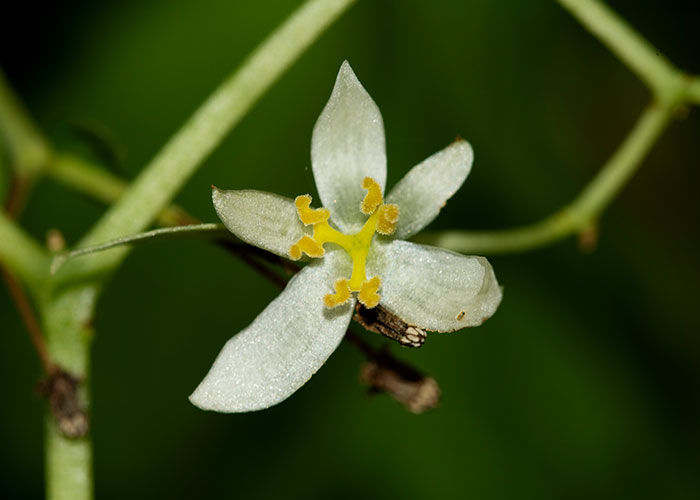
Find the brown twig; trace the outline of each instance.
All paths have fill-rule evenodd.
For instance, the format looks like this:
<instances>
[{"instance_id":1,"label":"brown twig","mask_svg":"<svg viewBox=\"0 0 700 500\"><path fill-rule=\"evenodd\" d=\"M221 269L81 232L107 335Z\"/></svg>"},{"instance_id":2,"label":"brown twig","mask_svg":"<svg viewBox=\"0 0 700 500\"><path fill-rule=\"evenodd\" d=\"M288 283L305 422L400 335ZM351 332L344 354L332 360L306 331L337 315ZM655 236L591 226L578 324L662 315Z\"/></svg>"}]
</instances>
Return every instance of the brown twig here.
<instances>
[{"instance_id":1,"label":"brown twig","mask_svg":"<svg viewBox=\"0 0 700 500\"><path fill-rule=\"evenodd\" d=\"M11 185L5 205L5 209L8 216L15 219L18 218L24 207L25 203L34 184L33 180L25 175L15 175L12 180Z\"/></svg>"},{"instance_id":2,"label":"brown twig","mask_svg":"<svg viewBox=\"0 0 700 500\"><path fill-rule=\"evenodd\" d=\"M4 267L0 267L0 271L11 297L15 304L18 312L38 356L45 373L50 376L56 368L51 358L45 343L43 335L35 314L27 296L19 283L12 273Z\"/></svg>"},{"instance_id":3,"label":"brown twig","mask_svg":"<svg viewBox=\"0 0 700 500\"><path fill-rule=\"evenodd\" d=\"M281 258L271 253L262 251L254 247L247 245L242 245L232 241L224 239L218 239L216 244L233 254L281 289L285 288L288 280L281 277L275 272L264 264L262 260L269 262L273 262L276 264L284 265Z\"/></svg>"},{"instance_id":4,"label":"brown twig","mask_svg":"<svg viewBox=\"0 0 700 500\"><path fill-rule=\"evenodd\" d=\"M44 337L35 313L24 290L12 272L4 266L0 266L0 272L32 343L34 346L45 373L49 375L53 372L55 367L44 341ZM17 174L13 177L10 191L5 204L5 209L8 216L14 219L18 218L24 206L25 202L33 183L27 176Z\"/></svg>"},{"instance_id":5,"label":"brown twig","mask_svg":"<svg viewBox=\"0 0 700 500\"><path fill-rule=\"evenodd\" d=\"M422 413L435 408L440 404L441 390L437 382L434 378L427 376L412 366L393 357L386 348L375 349L349 328L344 338L361 351L368 359L362 366L360 372L360 381L369 386L371 392L387 394L403 405L406 409L413 413Z\"/></svg>"}]
</instances>

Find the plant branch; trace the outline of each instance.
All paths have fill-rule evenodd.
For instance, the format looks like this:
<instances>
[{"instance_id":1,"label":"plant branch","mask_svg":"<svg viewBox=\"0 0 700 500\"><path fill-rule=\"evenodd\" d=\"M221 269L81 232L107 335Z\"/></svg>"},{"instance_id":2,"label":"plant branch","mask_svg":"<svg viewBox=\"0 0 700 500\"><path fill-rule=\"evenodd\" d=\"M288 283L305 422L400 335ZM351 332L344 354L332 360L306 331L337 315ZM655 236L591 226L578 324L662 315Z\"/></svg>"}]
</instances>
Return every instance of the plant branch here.
<instances>
[{"instance_id":1,"label":"plant branch","mask_svg":"<svg viewBox=\"0 0 700 500\"><path fill-rule=\"evenodd\" d=\"M654 102L643 113L628 136L596 176L572 203L538 223L510 229L495 231L478 231L474 232L458 230L421 234L415 240L465 253L481 253L485 254L518 252L534 249L564 238L584 229L597 219L623 187L642 162L657 139L665 128L672 114L673 105Z\"/></svg>"},{"instance_id":2,"label":"plant branch","mask_svg":"<svg viewBox=\"0 0 700 500\"><path fill-rule=\"evenodd\" d=\"M92 245L140 231L147 227L167 205L175 194L214 148L260 97L304 51L354 0L309 0L281 26L270 35L249 57L236 72L217 89L171 139L83 240L81 246ZM91 265L98 271L112 269L126 254L126 248L90 257Z\"/></svg>"},{"instance_id":3,"label":"plant branch","mask_svg":"<svg viewBox=\"0 0 700 500\"><path fill-rule=\"evenodd\" d=\"M0 272L7 287L11 297L15 304L20 317L35 349L44 371L48 375L52 374L55 368L45 344L43 335L34 311L27 296L19 283L10 271L0 265Z\"/></svg>"},{"instance_id":4,"label":"plant branch","mask_svg":"<svg viewBox=\"0 0 700 500\"><path fill-rule=\"evenodd\" d=\"M26 110L10 87L3 73L0 70L0 135L4 138L13 161L13 166L19 175L23 176L32 177L45 167L50 154L49 146L35 127Z\"/></svg>"},{"instance_id":5,"label":"plant branch","mask_svg":"<svg viewBox=\"0 0 700 500\"><path fill-rule=\"evenodd\" d=\"M127 189L127 183L123 180L100 167L88 161L71 154L56 153L53 157L45 172L48 176L61 183L108 205L119 199ZM173 226L191 223L192 219L186 215L182 209L174 205L166 208L158 217L157 222L163 226Z\"/></svg>"},{"instance_id":6,"label":"plant branch","mask_svg":"<svg viewBox=\"0 0 700 500\"><path fill-rule=\"evenodd\" d=\"M0 263L7 267L11 272L17 276L34 292L38 291L45 279L49 263L48 257L42 248L0 209Z\"/></svg>"},{"instance_id":7,"label":"plant branch","mask_svg":"<svg viewBox=\"0 0 700 500\"><path fill-rule=\"evenodd\" d=\"M648 86L654 94L661 95L665 93L669 87L674 87L676 82L680 77L680 72L654 47L638 33L623 19L603 3L596 0L556 0L567 10L585 27L604 44Z\"/></svg>"}]
</instances>

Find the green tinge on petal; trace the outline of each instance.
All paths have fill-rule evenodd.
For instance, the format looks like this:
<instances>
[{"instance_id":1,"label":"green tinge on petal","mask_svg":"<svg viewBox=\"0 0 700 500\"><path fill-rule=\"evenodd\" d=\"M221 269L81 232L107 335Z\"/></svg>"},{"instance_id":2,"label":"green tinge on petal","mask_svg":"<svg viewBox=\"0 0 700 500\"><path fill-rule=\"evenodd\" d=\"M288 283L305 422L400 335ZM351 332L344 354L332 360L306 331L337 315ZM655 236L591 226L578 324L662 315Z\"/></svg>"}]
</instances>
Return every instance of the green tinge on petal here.
<instances>
[{"instance_id":1,"label":"green tinge on petal","mask_svg":"<svg viewBox=\"0 0 700 500\"><path fill-rule=\"evenodd\" d=\"M213 187L212 196L213 203L219 217L225 226L235 235L242 240L252 245L269 251L283 257L289 257L289 248L304 235L304 227L298 217L296 208L293 200L279 195L253 190L221 190Z\"/></svg>"},{"instance_id":2,"label":"green tinge on petal","mask_svg":"<svg viewBox=\"0 0 700 500\"><path fill-rule=\"evenodd\" d=\"M430 331L447 332L480 325L494 313L501 301L502 293L490 264L484 257L466 256L442 249L398 240L387 242L378 242L373 246L368 265L370 274L379 274L382 281L380 290L381 304L409 324Z\"/></svg>"},{"instance_id":3,"label":"green tinge on petal","mask_svg":"<svg viewBox=\"0 0 700 500\"><path fill-rule=\"evenodd\" d=\"M203 409L229 413L253 411L267 408L284 400L296 391L317 371L336 348L344 336L354 309L354 301L330 310L323 305L323 295L331 291L332 284L338 273L347 271L346 257L340 252L329 252L324 259L311 263L294 276L285 289L251 324L227 342L204 379L190 397L190 402Z\"/></svg>"},{"instance_id":4,"label":"green tinge on petal","mask_svg":"<svg viewBox=\"0 0 700 500\"><path fill-rule=\"evenodd\" d=\"M313 173L320 198L324 207L330 209L332 222L344 233L354 233L361 228L366 218L358 209L366 191L361 186L364 177L372 177L384 191L386 180L386 159L383 121L378 107L357 79L349 64L345 60L340 69L331 96L316 123L312 135L311 158Z\"/></svg>"},{"instance_id":5,"label":"green tinge on petal","mask_svg":"<svg viewBox=\"0 0 700 500\"><path fill-rule=\"evenodd\" d=\"M411 169L391 191L387 198L387 203L396 203L400 208L400 216L395 235L399 239L406 239L418 232L434 220L448 199L452 197L464 182L470 171L473 160L473 150L467 141L459 139L444 149L436 153Z\"/></svg>"}]
</instances>

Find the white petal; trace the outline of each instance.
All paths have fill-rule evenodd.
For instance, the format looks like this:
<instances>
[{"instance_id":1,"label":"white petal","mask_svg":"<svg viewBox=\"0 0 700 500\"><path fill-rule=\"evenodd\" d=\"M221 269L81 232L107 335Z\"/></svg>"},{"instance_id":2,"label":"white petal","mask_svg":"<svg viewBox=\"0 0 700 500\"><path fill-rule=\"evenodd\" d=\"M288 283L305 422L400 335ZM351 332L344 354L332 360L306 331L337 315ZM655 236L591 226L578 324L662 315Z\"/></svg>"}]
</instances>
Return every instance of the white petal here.
<instances>
[{"instance_id":1,"label":"white petal","mask_svg":"<svg viewBox=\"0 0 700 500\"><path fill-rule=\"evenodd\" d=\"M348 272L343 252L337 251L328 253L322 260L308 265L291 280L285 289L250 325L227 342L207 375L190 397L190 401L199 408L223 412L243 412L263 409L283 401L303 385L321 366L342 340L352 315L354 302L328 310L323 304L323 294L331 292L337 273Z\"/></svg>"},{"instance_id":2,"label":"white petal","mask_svg":"<svg viewBox=\"0 0 700 500\"><path fill-rule=\"evenodd\" d=\"M219 217L225 226L235 235L242 240L257 247L267 250L283 257L289 257L289 248L304 235L304 226L298 218L297 211L293 200L276 194L252 190L221 190L213 187L212 196L213 203Z\"/></svg>"},{"instance_id":3,"label":"white petal","mask_svg":"<svg viewBox=\"0 0 700 500\"><path fill-rule=\"evenodd\" d=\"M331 209L331 219L343 232L355 232L360 229L366 218L358 209L366 191L360 186L364 177L371 176L384 189L386 181L386 159L383 121L378 107L355 76L346 60L341 67L331 97L319 117L313 130L311 152L312 168L318 192L324 207Z\"/></svg>"},{"instance_id":4,"label":"white petal","mask_svg":"<svg viewBox=\"0 0 700 500\"><path fill-rule=\"evenodd\" d=\"M395 240L387 242L373 244L368 263L368 275L378 274L382 280L379 292L383 306L410 324L430 331L445 332L481 324L493 314L501 301L502 293L490 264L484 257L466 256L439 248L414 244L406 241Z\"/></svg>"},{"instance_id":5,"label":"white petal","mask_svg":"<svg viewBox=\"0 0 700 500\"><path fill-rule=\"evenodd\" d=\"M428 158L411 169L401 181L395 186L387 197L387 203L396 203L401 211L395 235L396 239L406 239L421 230L436 218L440 210L462 185L470 171L473 160L473 150L467 141L460 139L444 149Z\"/></svg>"}]
</instances>

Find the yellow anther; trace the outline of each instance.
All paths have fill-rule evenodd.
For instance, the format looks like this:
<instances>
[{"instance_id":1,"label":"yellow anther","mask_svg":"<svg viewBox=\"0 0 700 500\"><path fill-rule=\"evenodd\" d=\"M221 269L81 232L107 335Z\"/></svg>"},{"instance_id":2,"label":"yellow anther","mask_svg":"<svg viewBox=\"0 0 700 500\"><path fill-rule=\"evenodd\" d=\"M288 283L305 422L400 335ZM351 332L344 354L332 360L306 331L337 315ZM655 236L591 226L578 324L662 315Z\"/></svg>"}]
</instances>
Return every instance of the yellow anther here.
<instances>
[{"instance_id":1,"label":"yellow anther","mask_svg":"<svg viewBox=\"0 0 700 500\"><path fill-rule=\"evenodd\" d=\"M379 207L378 218L376 229L377 232L383 235L390 235L395 231L399 216L399 207L395 204L384 204Z\"/></svg>"},{"instance_id":2,"label":"yellow anther","mask_svg":"<svg viewBox=\"0 0 700 500\"><path fill-rule=\"evenodd\" d=\"M312 209L310 206L312 200L311 196L307 194L307 195L296 196L295 203L300 221L306 225L317 224L328 220L330 216L330 212L327 208Z\"/></svg>"},{"instance_id":3,"label":"yellow anther","mask_svg":"<svg viewBox=\"0 0 700 500\"><path fill-rule=\"evenodd\" d=\"M365 177L362 183L362 187L367 190L367 192L360 206L361 212L367 215L372 214L383 201L382 192L381 188L378 183L369 177Z\"/></svg>"},{"instance_id":4,"label":"yellow anther","mask_svg":"<svg viewBox=\"0 0 700 500\"><path fill-rule=\"evenodd\" d=\"M374 276L374 277L364 282L361 287L358 295L358 299L365 307L370 309L375 307L379 304L380 296L377 292L382 283L378 276Z\"/></svg>"},{"instance_id":5,"label":"yellow anther","mask_svg":"<svg viewBox=\"0 0 700 500\"><path fill-rule=\"evenodd\" d=\"M335 294L326 294L324 297L324 303L326 307L331 308L342 304L348 301L350 297L351 292L348 280L344 278L339 278L341 279L336 280L334 288L335 288Z\"/></svg>"},{"instance_id":6,"label":"yellow anther","mask_svg":"<svg viewBox=\"0 0 700 500\"><path fill-rule=\"evenodd\" d=\"M366 276L366 262L375 233L386 235L394 233L399 217L399 207L394 204L384 204L381 186L370 177L365 177L361 185L367 192L360 206L361 211L369 216L361 230L354 234L344 234L329 224L330 210L323 208L311 209L311 196L303 195L296 197L295 204L300 220L306 225L313 225L313 233L302 237L290 247L289 254L292 259L297 260L304 254L313 257L321 257L325 254L324 245L329 244L337 245L346 251L352 261L353 266L350 278L340 278L334 283L335 293L324 295L324 306L331 308L347 302L354 293L358 299L366 308L373 308L379 304L380 298L378 291L381 285L381 280L377 275L368 280Z\"/></svg>"},{"instance_id":7,"label":"yellow anther","mask_svg":"<svg viewBox=\"0 0 700 500\"><path fill-rule=\"evenodd\" d=\"M325 249L314 240L314 239L307 235L305 235L297 241L297 243L291 246L289 253L290 257L294 260L301 258L302 252L311 257L322 257L325 253Z\"/></svg>"}]
</instances>

